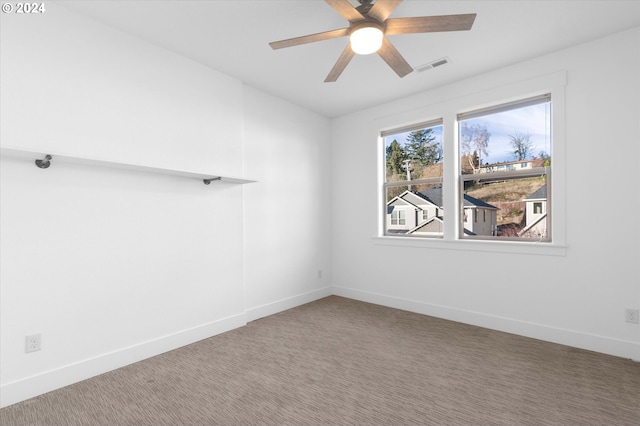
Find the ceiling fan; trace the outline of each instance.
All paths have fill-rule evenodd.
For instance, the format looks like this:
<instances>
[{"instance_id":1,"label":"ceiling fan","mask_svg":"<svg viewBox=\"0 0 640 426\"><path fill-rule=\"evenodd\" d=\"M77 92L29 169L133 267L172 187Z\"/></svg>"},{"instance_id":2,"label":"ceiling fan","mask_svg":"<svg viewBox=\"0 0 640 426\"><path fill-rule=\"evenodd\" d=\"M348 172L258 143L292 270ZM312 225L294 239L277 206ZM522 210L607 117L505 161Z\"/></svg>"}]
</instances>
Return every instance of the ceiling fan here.
<instances>
[{"instance_id":1,"label":"ceiling fan","mask_svg":"<svg viewBox=\"0 0 640 426\"><path fill-rule=\"evenodd\" d=\"M470 30L477 14L466 14L397 18L388 18L395 8L400 4L403 0L376 0L372 5L372 0L358 0L361 6L353 7L348 0L324 0L349 22L349 27L268 43L273 49L277 49L346 36L350 36L350 41L327 76L324 82L335 82L356 53L365 54L376 52L401 78L411 73L413 69L388 39L387 35Z\"/></svg>"}]
</instances>

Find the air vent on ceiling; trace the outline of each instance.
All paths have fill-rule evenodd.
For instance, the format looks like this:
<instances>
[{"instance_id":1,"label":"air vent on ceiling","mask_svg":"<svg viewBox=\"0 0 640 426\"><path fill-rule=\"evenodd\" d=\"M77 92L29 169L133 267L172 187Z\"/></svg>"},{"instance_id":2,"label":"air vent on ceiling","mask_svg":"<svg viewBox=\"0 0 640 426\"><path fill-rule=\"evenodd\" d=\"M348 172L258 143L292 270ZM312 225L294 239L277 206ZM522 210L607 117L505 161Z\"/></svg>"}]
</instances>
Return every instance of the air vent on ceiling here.
<instances>
[{"instance_id":1,"label":"air vent on ceiling","mask_svg":"<svg viewBox=\"0 0 640 426\"><path fill-rule=\"evenodd\" d=\"M448 64L450 62L449 58L445 57L417 67L416 66L415 71L421 72L438 67Z\"/></svg>"}]
</instances>

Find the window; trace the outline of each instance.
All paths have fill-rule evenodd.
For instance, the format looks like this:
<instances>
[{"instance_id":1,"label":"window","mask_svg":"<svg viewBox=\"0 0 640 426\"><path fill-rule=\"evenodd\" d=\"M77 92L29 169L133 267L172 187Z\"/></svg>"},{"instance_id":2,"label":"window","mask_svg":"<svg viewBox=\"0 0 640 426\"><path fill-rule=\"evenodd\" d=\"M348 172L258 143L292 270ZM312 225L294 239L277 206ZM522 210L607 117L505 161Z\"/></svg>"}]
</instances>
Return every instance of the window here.
<instances>
[{"instance_id":1,"label":"window","mask_svg":"<svg viewBox=\"0 0 640 426\"><path fill-rule=\"evenodd\" d=\"M394 225L405 225L406 223L406 214L404 210L396 209L392 209L391 216L391 224Z\"/></svg>"},{"instance_id":2,"label":"window","mask_svg":"<svg viewBox=\"0 0 640 426\"><path fill-rule=\"evenodd\" d=\"M533 213L536 214L542 214L542 202L534 202L533 205Z\"/></svg>"},{"instance_id":3,"label":"window","mask_svg":"<svg viewBox=\"0 0 640 426\"><path fill-rule=\"evenodd\" d=\"M460 92L427 99L414 108L376 117L373 122L378 132L378 212L373 242L380 245L509 253L521 253L566 256L566 192L565 91L567 80L566 70L472 91L461 88ZM395 167L399 171L394 177L392 160L403 152L397 148L408 145L407 137L412 131L432 128L443 159L431 167L428 174L419 174L414 162L410 162L411 170ZM392 225L390 209L393 205L406 210L406 225ZM397 146L390 146L395 139ZM439 168L440 173L431 173Z\"/></svg>"},{"instance_id":4,"label":"window","mask_svg":"<svg viewBox=\"0 0 640 426\"><path fill-rule=\"evenodd\" d=\"M460 238L477 239L498 239L550 241L550 216L542 205L551 203L549 187L551 172L551 98L549 94L458 115L459 166L460 192L460 210L472 205L483 210L485 220L481 223L476 220L472 229L462 218L459 232ZM487 174L489 167L498 171Z\"/></svg>"},{"instance_id":5,"label":"window","mask_svg":"<svg viewBox=\"0 0 640 426\"><path fill-rule=\"evenodd\" d=\"M385 165L384 196L386 214L384 223L384 235L400 235L410 237L441 237L443 225L442 181L443 173L442 119L403 128L382 132Z\"/></svg>"}]
</instances>

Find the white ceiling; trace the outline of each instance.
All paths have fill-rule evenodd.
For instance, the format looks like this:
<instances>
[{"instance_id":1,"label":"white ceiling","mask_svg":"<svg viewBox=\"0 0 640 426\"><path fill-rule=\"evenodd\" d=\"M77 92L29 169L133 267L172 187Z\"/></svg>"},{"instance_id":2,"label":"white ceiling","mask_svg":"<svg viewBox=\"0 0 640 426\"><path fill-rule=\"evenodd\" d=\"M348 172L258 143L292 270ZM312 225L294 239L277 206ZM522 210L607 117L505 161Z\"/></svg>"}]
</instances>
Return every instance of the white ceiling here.
<instances>
[{"instance_id":1,"label":"white ceiling","mask_svg":"<svg viewBox=\"0 0 640 426\"><path fill-rule=\"evenodd\" d=\"M348 39L340 38L273 51L267 42L347 27L347 22L322 0L217 0L203 1L131 0L126 1L65 1L60 3L76 11L237 78L253 86L329 117L334 117L472 76L640 25L640 0L566 1L522 0L464 1L404 0L390 17L403 17L468 13L476 13L477 17L471 31L400 35L388 37L413 68L447 56L451 64L399 78L377 54L354 57L336 83L323 83L324 79L346 45Z\"/></svg>"}]
</instances>

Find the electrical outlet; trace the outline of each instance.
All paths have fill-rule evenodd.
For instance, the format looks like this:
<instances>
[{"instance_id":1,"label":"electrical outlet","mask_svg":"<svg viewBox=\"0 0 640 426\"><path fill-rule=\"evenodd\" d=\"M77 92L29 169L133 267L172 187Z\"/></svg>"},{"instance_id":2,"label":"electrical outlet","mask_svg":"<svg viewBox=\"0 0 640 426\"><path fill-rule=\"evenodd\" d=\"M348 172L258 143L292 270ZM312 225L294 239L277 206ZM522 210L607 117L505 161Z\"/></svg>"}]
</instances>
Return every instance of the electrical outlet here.
<instances>
[{"instance_id":1,"label":"electrical outlet","mask_svg":"<svg viewBox=\"0 0 640 426\"><path fill-rule=\"evenodd\" d=\"M625 321L629 323L639 324L639 319L640 311L637 309L626 309L625 312Z\"/></svg>"},{"instance_id":2,"label":"electrical outlet","mask_svg":"<svg viewBox=\"0 0 640 426\"><path fill-rule=\"evenodd\" d=\"M36 334L34 335L26 336L25 341L25 352L28 353L37 351L41 350L41 334Z\"/></svg>"}]
</instances>

